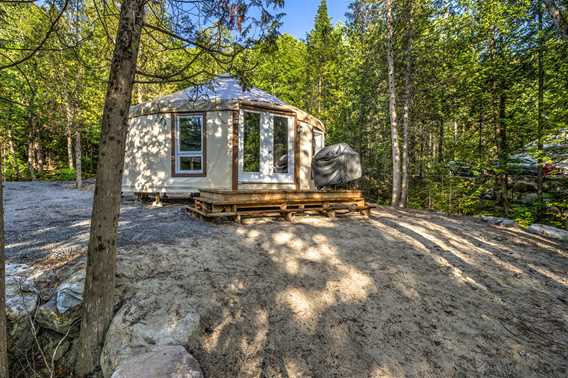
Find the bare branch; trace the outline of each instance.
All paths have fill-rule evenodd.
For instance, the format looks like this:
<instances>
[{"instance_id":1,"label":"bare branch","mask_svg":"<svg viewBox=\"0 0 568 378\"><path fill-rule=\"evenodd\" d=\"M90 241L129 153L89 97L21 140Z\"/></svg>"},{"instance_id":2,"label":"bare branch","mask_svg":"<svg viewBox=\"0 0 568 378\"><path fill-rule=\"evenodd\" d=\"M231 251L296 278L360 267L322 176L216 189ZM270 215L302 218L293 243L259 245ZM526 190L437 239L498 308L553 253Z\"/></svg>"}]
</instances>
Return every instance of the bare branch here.
<instances>
[{"instance_id":1,"label":"bare branch","mask_svg":"<svg viewBox=\"0 0 568 378\"><path fill-rule=\"evenodd\" d=\"M51 24L47 32L44 37L36 47L27 55L20 59L3 66L0 66L0 70L9 68L14 67L28 60L34 56L41 49L45 43L49 38L51 34L54 30L59 21L63 15L69 3L69 0L65 0L65 2L60 12L55 19Z\"/></svg>"}]
</instances>

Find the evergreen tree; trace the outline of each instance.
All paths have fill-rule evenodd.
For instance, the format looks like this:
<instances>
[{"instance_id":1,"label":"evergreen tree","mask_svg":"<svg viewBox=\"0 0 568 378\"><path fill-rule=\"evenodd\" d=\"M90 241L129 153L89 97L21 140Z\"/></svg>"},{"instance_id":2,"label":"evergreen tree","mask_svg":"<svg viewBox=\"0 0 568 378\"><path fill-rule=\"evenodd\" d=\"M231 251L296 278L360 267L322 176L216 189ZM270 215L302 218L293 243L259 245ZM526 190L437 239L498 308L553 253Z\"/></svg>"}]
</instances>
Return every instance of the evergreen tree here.
<instances>
[{"instance_id":1,"label":"evergreen tree","mask_svg":"<svg viewBox=\"0 0 568 378\"><path fill-rule=\"evenodd\" d=\"M334 116L329 112L334 102L334 90L337 86L337 71L339 59L341 52L341 40L342 34L340 28L334 28L328 13L326 0L321 0L316 16L313 30L308 34L307 41L306 77L305 81L306 85L306 109L327 123L333 123Z\"/></svg>"}]
</instances>

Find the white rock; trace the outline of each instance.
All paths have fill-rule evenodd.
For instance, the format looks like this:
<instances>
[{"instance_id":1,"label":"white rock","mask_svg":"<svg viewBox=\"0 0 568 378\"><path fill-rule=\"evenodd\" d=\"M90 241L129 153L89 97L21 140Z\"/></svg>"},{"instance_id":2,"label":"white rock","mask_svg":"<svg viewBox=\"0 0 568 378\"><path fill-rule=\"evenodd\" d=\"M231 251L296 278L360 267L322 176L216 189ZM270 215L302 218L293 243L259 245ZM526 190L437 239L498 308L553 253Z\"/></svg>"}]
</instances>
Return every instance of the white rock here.
<instances>
[{"instance_id":1,"label":"white rock","mask_svg":"<svg viewBox=\"0 0 568 378\"><path fill-rule=\"evenodd\" d=\"M503 218L490 216L482 216L481 219L485 222L490 224L503 226L507 227L511 227L516 225L515 221L512 220L507 218Z\"/></svg>"},{"instance_id":2,"label":"white rock","mask_svg":"<svg viewBox=\"0 0 568 378\"><path fill-rule=\"evenodd\" d=\"M75 309L80 306L83 300L83 296L85 277L85 271L79 271L68 280L60 285L57 290L56 297L56 307L60 314L62 314Z\"/></svg>"},{"instance_id":3,"label":"white rock","mask_svg":"<svg viewBox=\"0 0 568 378\"><path fill-rule=\"evenodd\" d=\"M5 278L6 290L6 311L8 334L10 341L10 350L14 352L17 351L24 353L32 346L33 336L31 325L33 316L38 304L39 295L31 279L26 276L32 270L29 266L22 264L6 264L5 270L6 274Z\"/></svg>"},{"instance_id":4,"label":"white rock","mask_svg":"<svg viewBox=\"0 0 568 378\"><path fill-rule=\"evenodd\" d=\"M556 239L561 240L568 241L568 231L550 226L539 224L533 224L528 227L529 232Z\"/></svg>"},{"instance_id":5,"label":"white rock","mask_svg":"<svg viewBox=\"0 0 568 378\"><path fill-rule=\"evenodd\" d=\"M203 374L200 368L198 361L194 358L181 346L162 346L150 352L141 354L128 359L121 364L112 375L111 378L154 378L158 377L163 378L203 378Z\"/></svg>"},{"instance_id":6,"label":"white rock","mask_svg":"<svg viewBox=\"0 0 568 378\"><path fill-rule=\"evenodd\" d=\"M43 327L60 333L65 334L80 316L80 310L82 302L82 296L84 288L84 283L85 275L84 271L79 271L73 275L66 281L59 285L54 296L46 303L40 306L38 310L37 319L38 323Z\"/></svg>"},{"instance_id":7,"label":"white rock","mask_svg":"<svg viewBox=\"0 0 568 378\"><path fill-rule=\"evenodd\" d=\"M108 378L121 363L134 356L154 350L157 346L178 345L187 345L191 338L196 335L199 327L199 314L186 306L184 298L177 296L177 301L166 293L160 296L150 295L132 299L119 310L113 319L107 333L104 346L101 355L101 366L104 376Z\"/></svg>"}]
</instances>

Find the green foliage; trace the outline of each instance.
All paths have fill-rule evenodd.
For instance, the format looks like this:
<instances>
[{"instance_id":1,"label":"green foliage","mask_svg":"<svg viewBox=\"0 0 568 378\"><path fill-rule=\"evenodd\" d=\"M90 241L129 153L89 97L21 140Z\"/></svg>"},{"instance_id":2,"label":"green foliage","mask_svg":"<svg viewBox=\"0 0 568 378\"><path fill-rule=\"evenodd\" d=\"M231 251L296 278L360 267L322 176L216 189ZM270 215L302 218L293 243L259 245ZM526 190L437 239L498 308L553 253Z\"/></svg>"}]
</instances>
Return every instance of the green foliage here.
<instances>
[{"instance_id":1,"label":"green foliage","mask_svg":"<svg viewBox=\"0 0 568 378\"><path fill-rule=\"evenodd\" d=\"M71 181L75 180L76 175L76 171L74 169L67 167L63 168L60 168L50 172L46 174L42 178L47 180L54 181Z\"/></svg>"},{"instance_id":2,"label":"green foliage","mask_svg":"<svg viewBox=\"0 0 568 378\"><path fill-rule=\"evenodd\" d=\"M544 204L498 203L495 175L527 172L507 169L509 154L524 152L545 163L552 163L556 158L550 149L538 149L538 45L537 1L474 0L454 1L405 0L394 2L395 30L394 51L400 115L403 111L404 71L407 61L412 62L409 159L410 183L409 206L469 215L488 213L515 217L522 225L534 220L566 227L566 191L552 194L546 193ZM386 38L383 2L371 0L352 0L346 24L333 25L327 11L327 2L322 0L311 30L304 41L286 34L249 46L233 61L225 65L197 48L162 35L144 33L139 59L142 71L150 75L139 75L133 94L133 103L140 103L200 82L227 69L241 74L245 81L317 116L327 127L326 143L347 142L360 153L364 171L361 185L367 195L380 203L389 203L392 171L385 46ZM17 68L0 71L0 138L5 147L7 179L30 179L27 161L30 146L33 150L33 168L38 171L43 160L44 177L69 178L72 172L56 168L67 166L67 130L81 131L84 170L89 174L95 171L100 131L100 122L112 44L109 38L116 30L116 17L100 17L91 3L84 3L77 18L74 11L66 14L58 30L58 37L50 39L38 54ZM544 14L544 65L543 144L566 144L568 124L568 42L560 38L549 16ZM2 12L0 60L16 58L37 43L48 27L47 9L35 4L21 5L24 12ZM182 71L183 79L171 82L161 78ZM149 13L147 22L160 22L164 14ZM235 37L227 30L221 30L230 46ZM409 51L405 50L408 32L413 36ZM496 137L499 130L504 131L504 138Z\"/></svg>"},{"instance_id":3,"label":"green foliage","mask_svg":"<svg viewBox=\"0 0 568 378\"><path fill-rule=\"evenodd\" d=\"M512 212L511 217L516 223L522 227L527 227L536 221L537 207L517 206L512 206Z\"/></svg>"}]
</instances>

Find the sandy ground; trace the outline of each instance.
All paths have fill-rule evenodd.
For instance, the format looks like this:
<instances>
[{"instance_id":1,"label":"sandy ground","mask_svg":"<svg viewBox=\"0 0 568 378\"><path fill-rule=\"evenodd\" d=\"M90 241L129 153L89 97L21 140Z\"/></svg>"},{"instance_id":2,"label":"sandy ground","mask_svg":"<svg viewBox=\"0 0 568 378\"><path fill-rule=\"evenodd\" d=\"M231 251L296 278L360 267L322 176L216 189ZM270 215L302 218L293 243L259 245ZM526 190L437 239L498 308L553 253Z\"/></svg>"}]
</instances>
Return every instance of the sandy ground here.
<instances>
[{"instance_id":1,"label":"sandy ground","mask_svg":"<svg viewBox=\"0 0 568 378\"><path fill-rule=\"evenodd\" d=\"M433 376L568 377L568 245L515 230L491 226L471 218L461 218L415 211L399 211L388 208L377 209L369 219L357 217L329 220L318 217L298 218L294 225L281 221L259 222L244 225L204 223L187 215L177 206L154 208L134 202L124 202L120 225L118 290L121 300L138 295L151 298L181 297L201 313L201 337L188 345L208 377L418 377ZM68 265L83 264L88 234L91 192L72 190L69 184L45 183L7 183L7 252L9 260L60 271Z\"/></svg>"}]
</instances>

